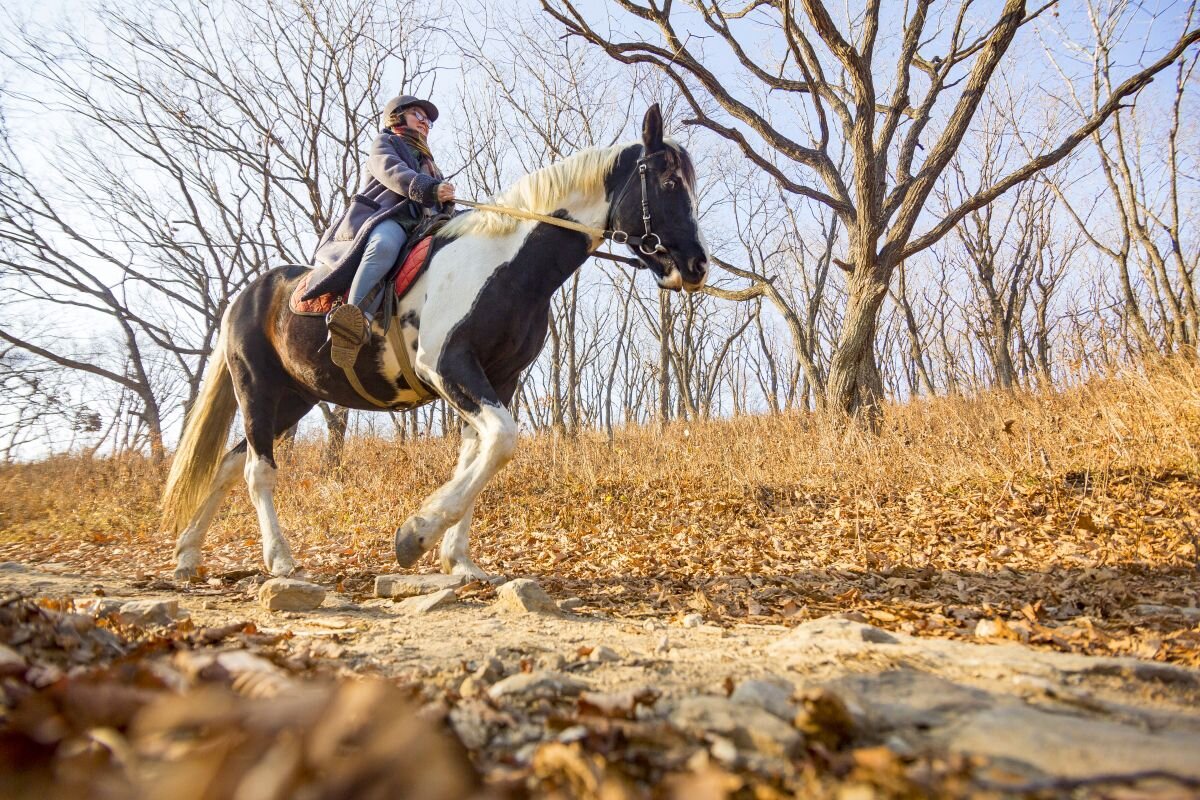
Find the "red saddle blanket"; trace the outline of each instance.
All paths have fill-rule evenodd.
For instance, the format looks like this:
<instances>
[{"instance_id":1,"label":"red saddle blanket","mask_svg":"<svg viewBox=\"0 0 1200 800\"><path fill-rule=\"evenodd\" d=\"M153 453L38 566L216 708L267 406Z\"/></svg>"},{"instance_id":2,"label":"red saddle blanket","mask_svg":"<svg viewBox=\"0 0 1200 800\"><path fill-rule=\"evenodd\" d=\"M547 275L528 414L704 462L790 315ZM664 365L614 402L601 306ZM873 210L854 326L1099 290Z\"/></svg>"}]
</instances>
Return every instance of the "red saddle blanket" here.
<instances>
[{"instance_id":1,"label":"red saddle blanket","mask_svg":"<svg viewBox=\"0 0 1200 800\"><path fill-rule=\"evenodd\" d=\"M422 272L428 259L429 252L433 237L429 236L418 241L409 252L395 278L395 290L398 298L403 297ZM333 309L337 301L345 301L347 292L339 293L327 293L309 300L301 299L306 292L311 272L301 279L290 299L290 308L293 313L302 314L326 314Z\"/></svg>"}]
</instances>

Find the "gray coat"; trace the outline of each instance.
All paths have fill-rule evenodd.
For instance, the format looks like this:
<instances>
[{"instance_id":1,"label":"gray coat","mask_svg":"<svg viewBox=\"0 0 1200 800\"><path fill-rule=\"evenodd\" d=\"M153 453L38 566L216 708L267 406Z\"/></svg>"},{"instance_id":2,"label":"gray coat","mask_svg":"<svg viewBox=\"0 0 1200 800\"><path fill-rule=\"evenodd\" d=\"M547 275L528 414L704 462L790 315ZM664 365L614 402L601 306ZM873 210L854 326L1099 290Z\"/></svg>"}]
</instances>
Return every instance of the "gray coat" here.
<instances>
[{"instance_id":1,"label":"gray coat","mask_svg":"<svg viewBox=\"0 0 1200 800\"><path fill-rule=\"evenodd\" d=\"M328 292L342 292L350 286L362 255L367 237L377 224L385 219L392 218L410 232L427 212L441 209L436 197L437 187L443 180L421 172L419 157L398 134L385 129L376 138L371 146L366 164L368 177L364 189L352 198L348 207L323 235L315 254L315 270L310 278L305 299L310 299Z\"/></svg>"}]
</instances>

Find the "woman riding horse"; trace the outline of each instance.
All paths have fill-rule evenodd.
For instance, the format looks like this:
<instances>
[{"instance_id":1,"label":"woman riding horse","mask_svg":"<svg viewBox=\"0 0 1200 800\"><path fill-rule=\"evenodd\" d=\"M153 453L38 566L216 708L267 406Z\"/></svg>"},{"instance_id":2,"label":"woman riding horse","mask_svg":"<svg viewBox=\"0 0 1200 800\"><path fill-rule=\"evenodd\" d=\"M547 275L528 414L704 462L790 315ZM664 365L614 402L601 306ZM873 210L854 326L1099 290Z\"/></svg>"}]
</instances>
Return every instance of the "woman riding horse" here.
<instances>
[{"instance_id":1,"label":"woman riding horse","mask_svg":"<svg viewBox=\"0 0 1200 800\"><path fill-rule=\"evenodd\" d=\"M499 206L539 215L537 223L485 210L457 215L434 236L426 269L398 303L388 337L371 337L354 364L371 396L396 399L388 407L411 407L411 388L390 341L397 338L418 379L456 410L465 424L454 477L430 495L394 534L396 562L407 567L440 543L441 566L448 574L485 575L468 555L468 537L475 500L488 481L511 459L517 442L517 424L509 409L520 376L544 347L553 297L604 239L626 244L663 289L696 289L706 281L708 255L698 227L694 169L686 149L664 138L661 114L656 104L646 112L641 141L583 151L526 176L494 200ZM321 401L374 411L320 346L327 328L321 318L291 313L288 302L309 270L287 265L264 274L234 299L224 316L218 340L174 458L164 495L164 518L168 530L178 533L176 578L197 576L204 534L239 473L244 475L258 516L265 564L274 575L288 575L296 565L280 526L273 499L277 472L273 442ZM241 409L246 438L222 456L235 414Z\"/></svg>"},{"instance_id":2,"label":"woman riding horse","mask_svg":"<svg viewBox=\"0 0 1200 800\"><path fill-rule=\"evenodd\" d=\"M340 219L324 235L315 254L317 269L310 280L305 299L343 290L348 276L353 276L346 301L328 315L331 361L344 368L352 368L362 345L367 341L372 314L383 294L378 292L366 308L363 302L392 268L409 235L423 216L431 215L455 200L455 186L444 180L426 141L439 112L434 103L407 94L387 101L382 116L385 126L372 143L366 165L368 178L362 192L354 196Z\"/></svg>"}]
</instances>

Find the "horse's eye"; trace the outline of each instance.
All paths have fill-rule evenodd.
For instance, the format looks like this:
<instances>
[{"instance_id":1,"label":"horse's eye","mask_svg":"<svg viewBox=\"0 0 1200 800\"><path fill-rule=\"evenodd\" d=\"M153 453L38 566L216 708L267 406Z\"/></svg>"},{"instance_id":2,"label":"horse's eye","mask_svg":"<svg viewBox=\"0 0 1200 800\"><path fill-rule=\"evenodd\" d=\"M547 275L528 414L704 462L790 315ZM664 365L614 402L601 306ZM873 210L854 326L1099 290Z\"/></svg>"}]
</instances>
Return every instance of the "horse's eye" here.
<instances>
[{"instance_id":1,"label":"horse's eye","mask_svg":"<svg viewBox=\"0 0 1200 800\"><path fill-rule=\"evenodd\" d=\"M676 180L667 180L664 184L664 188L668 190L674 190L676 187Z\"/></svg>"}]
</instances>

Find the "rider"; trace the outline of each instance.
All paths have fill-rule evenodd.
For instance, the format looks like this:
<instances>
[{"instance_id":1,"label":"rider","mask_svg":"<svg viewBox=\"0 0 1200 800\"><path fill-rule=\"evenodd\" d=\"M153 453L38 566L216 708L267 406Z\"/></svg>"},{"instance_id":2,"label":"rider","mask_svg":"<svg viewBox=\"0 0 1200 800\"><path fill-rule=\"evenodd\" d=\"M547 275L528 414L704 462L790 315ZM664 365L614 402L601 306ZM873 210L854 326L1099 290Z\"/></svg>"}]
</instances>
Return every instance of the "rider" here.
<instances>
[{"instance_id":1,"label":"rider","mask_svg":"<svg viewBox=\"0 0 1200 800\"><path fill-rule=\"evenodd\" d=\"M369 315L377 308L378 298L366 309L362 304L371 291L392 268L408 236L422 218L436 213L455 200L455 190L438 169L426 140L438 113L437 107L428 101L407 94L387 101L382 116L384 127L372 144L366 164L368 176L364 190L354 197L344 216L325 234L316 254L317 261L337 270L352 259L365 235L360 258L346 301L328 315L332 361L345 368L353 365L359 349L369 336Z\"/></svg>"}]
</instances>

